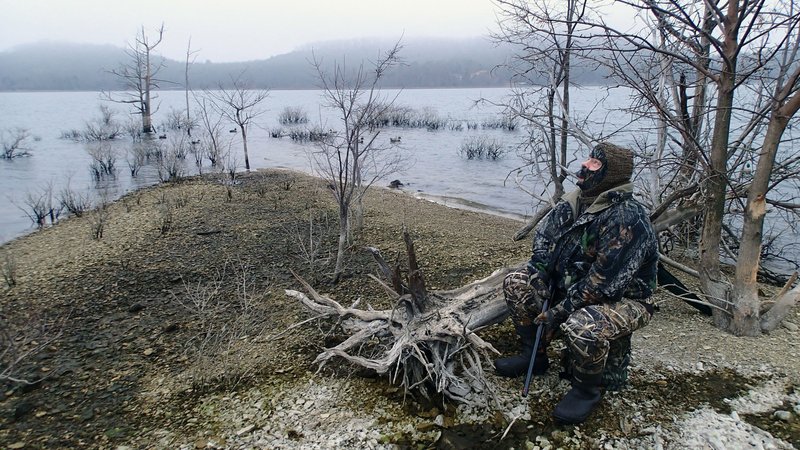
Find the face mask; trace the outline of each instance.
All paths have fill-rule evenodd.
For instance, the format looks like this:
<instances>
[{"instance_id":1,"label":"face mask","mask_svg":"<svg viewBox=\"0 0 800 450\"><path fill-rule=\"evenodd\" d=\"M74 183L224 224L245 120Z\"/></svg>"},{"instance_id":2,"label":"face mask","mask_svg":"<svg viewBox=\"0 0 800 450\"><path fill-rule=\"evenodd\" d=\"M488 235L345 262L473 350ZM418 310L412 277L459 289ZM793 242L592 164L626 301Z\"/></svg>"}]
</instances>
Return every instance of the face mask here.
<instances>
[{"instance_id":1,"label":"face mask","mask_svg":"<svg viewBox=\"0 0 800 450\"><path fill-rule=\"evenodd\" d=\"M594 172L584 165L574 174L581 180L575 184L585 193L590 193L595 188L599 186L605 176L606 170L606 165L604 165Z\"/></svg>"}]
</instances>

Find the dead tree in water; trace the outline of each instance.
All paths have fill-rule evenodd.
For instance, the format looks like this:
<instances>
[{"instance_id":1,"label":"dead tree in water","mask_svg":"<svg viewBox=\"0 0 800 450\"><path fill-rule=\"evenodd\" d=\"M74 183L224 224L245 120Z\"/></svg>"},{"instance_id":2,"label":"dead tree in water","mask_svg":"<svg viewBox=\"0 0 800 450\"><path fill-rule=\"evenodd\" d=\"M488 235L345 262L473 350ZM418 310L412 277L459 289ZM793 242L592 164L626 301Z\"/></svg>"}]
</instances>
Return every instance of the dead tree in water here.
<instances>
[{"instance_id":1,"label":"dead tree in water","mask_svg":"<svg viewBox=\"0 0 800 450\"><path fill-rule=\"evenodd\" d=\"M404 237L408 258L408 272L404 280L399 267L390 268L377 249L369 247L383 275L391 281L391 287L374 277L396 301L394 308L387 310L370 310L358 309L355 304L349 308L316 292L308 283L295 274L308 294L286 289L287 295L297 298L308 308L321 315L341 318L343 329L351 335L343 342L319 354L315 360L321 367L331 358L340 357L350 362L389 376L392 382L399 383L408 390L418 389L425 395L440 393L456 401L471 404L483 403L493 397L493 390L483 373L483 363L490 363L489 352L500 354L493 346L479 337L476 332L490 325L501 322L509 314L502 293L502 280L513 268L499 269L489 276L454 290L429 292L426 288L410 236L405 232Z\"/></svg>"}]
</instances>

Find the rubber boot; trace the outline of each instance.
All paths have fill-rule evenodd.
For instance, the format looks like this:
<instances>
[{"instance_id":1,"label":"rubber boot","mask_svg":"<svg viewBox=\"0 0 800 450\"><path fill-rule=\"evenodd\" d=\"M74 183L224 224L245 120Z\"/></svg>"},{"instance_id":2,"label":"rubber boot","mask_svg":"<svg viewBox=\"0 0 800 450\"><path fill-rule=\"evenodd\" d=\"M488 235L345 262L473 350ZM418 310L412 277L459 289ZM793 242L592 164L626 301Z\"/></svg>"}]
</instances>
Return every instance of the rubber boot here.
<instances>
[{"instance_id":1,"label":"rubber boot","mask_svg":"<svg viewBox=\"0 0 800 450\"><path fill-rule=\"evenodd\" d=\"M587 419L602 397L601 384L602 374L595 375L583 375L581 379L573 378L572 387L563 398L556 406L553 412L553 416L557 422L564 424L578 424L582 423Z\"/></svg>"},{"instance_id":2,"label":"rubber boot","mask_svg":"<svg viewBox=\"0 0 800 450\"><path fill-rule=\"evenodd\" d=\"M521 341L521 353L514 356L498 359L494 361L495 368L498 375L506 377L518 377L526 374L529 366L535 340L536 326L532 325L518 326L515 327ZM543 375L547 370L549 366L549 362L545 346L540 341L540 349L536 356L532 373L535 375Z\"/></svg>"}]
</instances>

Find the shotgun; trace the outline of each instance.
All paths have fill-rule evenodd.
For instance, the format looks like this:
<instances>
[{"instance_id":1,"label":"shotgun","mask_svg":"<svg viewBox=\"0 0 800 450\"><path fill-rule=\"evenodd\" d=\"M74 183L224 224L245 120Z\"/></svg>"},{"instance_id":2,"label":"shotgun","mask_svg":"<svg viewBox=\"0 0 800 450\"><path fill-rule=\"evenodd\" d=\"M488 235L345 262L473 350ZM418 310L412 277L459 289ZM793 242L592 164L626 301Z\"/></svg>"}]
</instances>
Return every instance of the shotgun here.
<instances>
[{"instance_id":1,"label":"shotgun","mask_svg":"<svg viewBox=\"0 0 800 450\"><path fill-rule=\"evenodd\" d=\"M527 397L529 390L532 377L532 373L542 334L546 325L545 323L540 323L537 328L533 350L528 368L527 373L522 392L522 397ZM544 300L542 307L542 312L547 311L550 298Z\"/></svg>"}]
</instances>

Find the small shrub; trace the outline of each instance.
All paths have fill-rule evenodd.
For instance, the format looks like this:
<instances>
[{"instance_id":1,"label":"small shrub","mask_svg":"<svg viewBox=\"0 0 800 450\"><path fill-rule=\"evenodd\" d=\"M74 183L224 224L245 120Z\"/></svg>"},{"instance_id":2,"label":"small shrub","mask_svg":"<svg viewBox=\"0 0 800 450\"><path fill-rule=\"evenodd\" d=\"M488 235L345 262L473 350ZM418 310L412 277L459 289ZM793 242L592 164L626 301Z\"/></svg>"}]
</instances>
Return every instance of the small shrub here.
<instances>
[{"instance_id":1,"label":"small shrub","mask_svg":"<svg viewBox=\"0 0 800 450\"><path fill-rule=\"evenodd\" d=\"M449 122L448 120L448 129L451 131L463 131L463 122L461 121L450 120Z\"/></svg>"},{"instance_id":2,"label":"small shrub","mask_svg":"<svg viewBox=\"0 0 800 450\"><path fill-rule=\"evenodd\" d=\"M501 143L493 139L489 139L485 136L477 136L466 140L461 143L460 154L470 160L475 159L483 159L496 160L501 158L506 152Z\"/></svg>"},{"instance_id":3,"label":"small shrub","mask_svg":"<svg viewBox=\"0 0 800 450\"><path fill-rule=\"evenodd\" d=\"M126 151L126 160L130 173L131 177L136 177L141 169L146 163L148 156L148 150L145 144L139 143L135 143Z\"/></svg>"},{"instance_id":4,"label":"small shrub","mask_svg":"<svg viewBox=\"0 0 800 450\"><path fill-rule=\"evenodd\" d=\"M128 135L129 135L134 142L142 142L144 135L142 124L140 120L138 120L134 117L130 117L126 123L122 126L122 130Z\"/></svg>"},{"instance_id":5,"label":"small shrub","mask_svg":"<svg viewBox=\"0 0 800 450\"><path fill-rule=\"evenodd\" d=\"M102 239L106 225L110 215L107 201L105 195L96 207L92 209L89 215L90 221L90 237L94 240L98 240Z\"/></svg>"},{"instance_id":6,"label":"small shrub","mask_svg":"<svg viewBox=\"0 0 800 450\"><path fill-rule=\"evenodd\" d=\"M0 149L2 152L0 155L0 159L10 159L18 157L29 156L30 154L27 142L30 137L28 130L23 128L17 128L13 130L3 130L0 133Z\"/></svg>"},{"instance_id":7,"label":"small shrub","mask_svg":"<svg viewBox=\"0 0 800 450\"><path fill-rule=\"evenodd\" d=\"M2 266L2 271L3 277L6 283L9 288L15 286L17 283L16 278L17 268L17 264L15 259L7 250L3 255Z\"/></svg>"},{"instance_id":8,"label":"small shrub","mask_svg":"<svg viewBox=\"0 0 800 450\"><path fill-rule=\"evenodd\" d=\"M116 162L117 158L116 152L109 143L105 142L92 143L87 145L86 150L92 160L90 164L90 168L93 178L97 181L110 177L115 177L117 172Z\"/></svg>"},{"instance_id":9,"label":"small shrub","mask_svg":"<svg viewBox=\"0 0 800 450\"><path fill-rule=\"evenodd\" d=\"M321 142L331 136L332 132L323 130L321 127L315 127L310 129L294 129L289 131L289 136L292 140L302 142Z\"/></svg>"},{"instance_id":10,"label":"small shrub","mask_svg":"<svg viewBox=\"0 0 800 450\"><path fill-rule=\"evenodd\" d=\"M298 125L308 123L308 116L305 110L299 107L290 107L286 106L281 112L278 117L278 120L281 125L289 126L292 125Z\"/></svg>"},{"instance_id":11,"label":"small shrub","mask_svg":"<svg viewBox=\"0 0 800 450\"><path fill-rule=\"evenodd\" d=\"M293 225L284 225L284 231L294 244L294 248L289 250L289 255L295 258L309 269L313 283L318 281L318 276L326 272L325 268L331 263L333 251L332 247L325 250L326 242L331 242L335 232L335 222L329 218L327 212L308 210L308 219L301 219L293 222Z\"/></svg>"},{"instance_id":12,"label":"small shrub","mask_svg":"<svg viewBox=\"0 0 800 450\"><path fill-rule=\"evenodd\" d=\"M69 182L67 182L67 186L61 190L59 200L62 207L70 214L76 217L80 217L91 208L91 201L88 194L78 192L72 189Z\"/></svg>"},{"instance_id":13,"label":"small shrub","mask_svg":"<svg viewBox=\"0 0 800 450\"><path fill-rule=\"evenodd\" d=\"M216 167L221 166L228 152L226 152L221 145L221 133L217 132L215 136L208 135L203 137L200 142L201 148L205 156L209 161L212 167Z\"/></svg>"},{"instance_id":14,"label":"small shrub","mask_svg":"<svg viewBox=\"0 0 800 450\"><path fill-rule=\"evenodd\" d=\"M62 139L67 139L75 141L81 141L83 138L82 132L80 130L74 129L70 129L72 130L63 130L60 135L61 140Z\"/></svg>"},{"instance_id":15,"label":"small shrub","mask_svg":"<svg viewBox=\"0 0 800 450\"><path fill-rule=\"evenodd\" d=\"M514 131L517 125L515 117L509 116L504 116L490 120L485 120L482 124L483 129L501 129L509 131Z\"/></svg>"},{"instance_id":16,"label":"small shrub","mask_svg":"<svg viewBox=\"0 0 800 450\"><path fill-rule=\"evenodd\" d=\"M373 118L368 124L369 128L398 127L414 127L415 113L412 108L396 105L392 105L386 109L379 115Z\"/></svg>"},{"instance_id":17,"label":"small shrub","mask_svg":"<svg viewBox=\"0 0 800 450\"><path fill-rule=\"evenodd\" d=\"M167 114L166 121L162 123L160 128L163 130L183 130L192 127L193 123L188 119L185 109L176 109L171 106Z\"/></svg>"},{"instance_id":18,"label":"small shrub","mask_svg":"<svg viewBox=\"0 0 800 450\"><path fill-rule=\"evenodd\" d=\"M174 296L175 301L185 309L190 319L186 322L190 336L184 344L193 364L189 368L186 375L192 380L194 390L202 390L211 386L232 389L254 377L259 369L258 346L254 345L267 330L269 306L265 300L266 287L259 288L251 267L241 262L235 263L227 262L211 279L194 282L184 281L184 291Z\"/></svg>"},{"instance_id":19,"label":"small shrub","mask_svg":"<svg viewBox=\"0 0 800 450\"><path fill-rule=\"evenodd\" d=\"M273 138L281 138L285 136L286 134L285 130L282 128L274 128L270 130L270 136Z\"/></svg>"},{"instance_id":20,"label":"small shrub","mask_svg":"<svg viewBox=\"0 0 800 450\"><path fill-rule=\"evenodd\" d=\"M53 188L52 183L48 183L46 186L36 191L28 191L23 202L25 206L20 208L38 228L43 228L46 224L49 217L52 226L55 224L62 211L62 205L53 203Z\"/></svg>"},{"instance_id":21,"label":"small shrub","mask_svg":"<svg viewBox=\"0 0 800 450\"><path fill-rule=\"evenodd\" d=\"M165 149L162 150L161 157L157 164L158 175L161 182L175 182L182 178L185 174L185 158L188 152L188 148L185 138L181 137L172 139Z\"/></svg>"},{"instance_id":22,"label":"small shrub","mask_svg":"<svg viewBox=\"0 0 800 450\"><path fill-rule=\"evenodd\" d=\"M435 131L444 128L446 125L447 121L439 116L435 109L426 107L419 113L413 123L413 126L419 128L425 128L430 131Z\"/></svg>"},{"instance_id":23,"label":"small shrub","mask_svg":"<svg viewBox=\"0 0 800 450\"><path fill-rule=\"evenodd\" d=\"M173 205L168 201L164 201L158 205L159 228L160 234L164 234L168 232L172 229L174 220Z\"/></svg>"},{"instance_id":24,"label":"small shrub","mask_svg":"<svg viewBox=\"0 0 800 450\"><path fill-rule=\"evenodd\" d=\"M116 139L122 133L123 127L114 119L115 113L111 109L104 105L99 105L100 113L100 117L87 122L84 130L82 133L82 140L89 142L98 141L104 141Z\"/></svg>"},{"instance_id":25,"label":"small shrub","mask_svg":"<svg viewBox=\"0 0 800 450\"><path fill-rule=\"evenodd\" d=\"M283 190L287 191L291 190L291 188L295 181L294 177L289 176L280 181L279 184Z\"/></svg>"}]
</instances>

